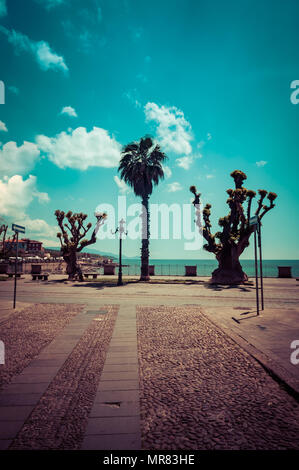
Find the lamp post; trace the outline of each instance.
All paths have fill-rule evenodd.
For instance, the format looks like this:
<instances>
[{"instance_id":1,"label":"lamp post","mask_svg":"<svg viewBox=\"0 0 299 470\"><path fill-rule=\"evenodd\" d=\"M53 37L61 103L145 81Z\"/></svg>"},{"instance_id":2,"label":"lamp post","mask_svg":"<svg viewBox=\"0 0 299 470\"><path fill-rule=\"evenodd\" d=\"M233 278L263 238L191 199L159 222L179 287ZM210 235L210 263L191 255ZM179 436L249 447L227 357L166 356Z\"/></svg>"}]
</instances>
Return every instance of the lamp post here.
<instances>
[{"instance_id":1,"label":"lamp post","mask_svg":"<svg viewBox=\"0 0 299 470\"><path fill-rule=\"evenodd\" d=\"M254 244L255 264L255 279L256 295L256 299L257 315L259 315L259 297L258 276L258 270L257 249L257 231L258 233L259 238L260 236L259 226L260 222L259 218L257 215L253 216L249 219L249 226L254 228ZM260 251L261 254L261 247L259 244ZM259 243L260 243L260 237L259 239ZM262 276L261 279L262 281Z\"/></svg>"},{"instance_id":2,"label":"lamp post","mask_svg":"<svg viewBox=\"0 0 299 470\"><path fill-rule=\"evenodd\" d=\"M122 276L122 238L123 234L127 235L127 233L124 228L125 221L123 220L125 219L121 219L119 222L119 227L116 228L115 232L112 233L117 234L115 233L119 232L119 263L118 280L117 284L118 286L123 285Z\"/></svg>"},{"instance_id":3,"label":"lamp post","mask_svg":"<svg viewBox=\"0 0 299 470\"><path fill-rule=\"evenodd\" d=\"M259 295L258 288L259 290L258 281L258 273L257 254L257 239L256 235L257 229L257 225L254 225L254 243L255 261L255 271L256 289L256 299L257 311L257 315L259 315Z\"/></svg>"},{"instance_id":4,"label":"lamp post","mask_svg":"<svg viewBox=\"0 0 299 470\"><path fill-rule=\"evenodd\" d=\"M19 234L20 233L25 233L25 227L16 224L12 224L12 229L15 233L14 239L16 239L16 248L15 267L15 271L14 288L14 292L13 307L15 310L16 304L16 300L17 280L17 272L18 254Z\"/></svg>"},{"instance_id":5,"label":"lamp post","mask_svg":"<svg viewBox=\"0 0 299 470\"><path fill-rule=\"evenodd\" d=\"M260 270L260 274L261 292L261 304L262 308L260 309L264 310L264 302L263 283L263 276L262 259L262 255L261 236L261 224L260 219L257 227L258 241L259 252Z\"/></svg>"}]
</instances>

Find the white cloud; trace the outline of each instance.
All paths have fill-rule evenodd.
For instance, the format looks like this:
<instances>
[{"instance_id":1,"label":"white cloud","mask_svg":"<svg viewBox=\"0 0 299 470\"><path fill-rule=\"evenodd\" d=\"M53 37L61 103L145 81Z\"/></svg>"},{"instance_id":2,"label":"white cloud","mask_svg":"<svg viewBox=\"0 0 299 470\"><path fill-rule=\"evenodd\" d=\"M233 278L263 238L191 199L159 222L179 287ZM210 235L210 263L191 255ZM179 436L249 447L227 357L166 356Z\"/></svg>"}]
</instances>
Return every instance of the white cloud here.
<instances>
[{"instance_id":1,"label":"white cloud","mask_svg":"<svg viewBox=\"0 0 299 470\"><path fill-rule=\"evenodd\" d=\"M258 167L262 167L266 165L268 162L263 160L256 162L256 164Z\"/></svg>"},{"instance_id":2,"label":"white cloud","mask_svg":"<svg viewBox=\"0 0 299 470\"><path fill-rule=\"evenodd\" d=\"M193 138L192 131L190 123L186 120L182 111L175 107L158 106L157 104L149 102L144 106L146 121L153 121L157 123L157 137L161 145L165 151L171 151L175 153L189 155L192 150L190 143Z\"/></svg>"},{"instance_id":3,"label":"white cloud","mask_svg":"<svg viewBox=\"0 0 299 470\"><path fill-rule=\"evenodd\" d=\"M39 149L43 152L48 155L49 159L59 167L64 168L68 167L83 170L93 166L111 168L117 166L119 162L121 154L121 146L114 138L109 136L108 132L104 129L95 127L89 132L83 127L79 127L74 130L70 129L66 132L62 132L55 137L49 137L42 135L37 136L36 141Z\"/></svg>"},{"instance_id":4,"label":"white cloud","mask_svg":"<svg viewBox=\"0 0 299 470\"><path fill-rule=\"evenodd\" d=\"M58 70L62 70L63 72L67 72L68 68L64 61L64 58L55 53L51 48L47 42L43 41L34 41L24 34L20 32L14 30L10 30L0 25L0 31L7 36L9 42L14 46L16 53L24 52L28 52L32 54L35 58L37 62L42 70L47 70L51 69Z\"/></svg>"},{"instance_id":5,"label":"white cloud","mask_svg":"<svg viewBox=\"0 0 299 470\"><path fill-rule=\"evenodd\" d=\"M177 158L176 161L177 166L178 166L186 170L188 170L192 164L193 162L193 157L189 156L184 156L186 157Z\"/></svg>"},{"instance_id":6,"label":"white cloud","mask_svg":"<svg viewBox=\"0 0 299 470\"><path fill-rule=\"evenodd\" d=\"M31 170L33 167L40 154L36 144L24 141L22 145L18 147L15 141L10 141L3 145L2 150L0 147L0 176L10 176L17 173L20 174L24 174Z\"/></svg>"},{"instance_id":7,"label":"white cloud","mask_svg":"<svg viewBox=\"0 0 299 470\"><path fill-rule=\"evenodd\" d=\"M20 175L17 174L9 178L5 176L0 182L0 214L6 216L12 216L22 218L22 221L25 217L25 211L34 198L45 202L49 200L47 193L41 193L37 191L36 184L36 176L30 175L26 180Z\"/></svg>"},{"instance_id":8,"label":"white cloud","mask_svg":"<svg viewBox=\"0 0 299 470\"><path fill-rule=\"evenodd\" d=\"M215 177L215 175L211 174L206 174L206 178L209 179L211 179Z\"/></svg>"},{"instance_id":9,"label":"white cloud","mask_svg":"<svg viewBox=\"0 0 299 470\"><path fill-rule=\"evenodd\" d=\"M66 106L64 107L63 107L60 114L66 114L72 117L78 117L78 116L74 108L70 106Z\"/></svg>"},{"instance_id":10,"label":"white cloud","mask_svg":"<svg viewBox=\"0 0 299 470\"><path fill-rule=\"evenodd\" d=\"M47 247L52 248L60 248L61 246L61 245L56 236L56 235L52 235L56 238L51 239L45 238L42 236L38 236L38 241L42 242L43 244L43 248L45 248L46 250ZM58 230L56 230L56 234L58 233Z\"/></svg>"},{"instance_id":11,"label":"white cloud","mask_svg":"<svg viewBox=\"0 0 299 470\"><path fill-rule=\"evenodd\" d=\"M28 207L35 198L42 203L50 201L47 193L39 192L36 186L36 176L30 175L26 180L20 175L15 175L10 178L4 177L0 182L0 215L8 218L13 222L26 226L26 236L31 236L31 233L36 235L56 238L57 228L48 224L44 219L32 219L26 212Z\"/></svg>"},{"instance_id":12,"label":"white cloud","mask_svg":"<svg viewBox=\"0 0 299 470\"><path fill-rule=\"evenodd\" d=\"M212 137L211 133L207 133L207 139L208 141L212 139Z\"/></svg>"},{"instance_id":13,"label":"white cloud","mask_svg":"<svg viewBox=\"0 0 299 470\"><path fill-rule=\"evenodd\" d=\"M38 236L51 237L55 238L59 230L58 227L52 226L49 225L45 220L41 219L31 219L29 216L25 215L25 216L22 220L22 225L23 223L26 228L26 233L30 232L35 234Z\"/></svg>"},{"instance_id":14,"label":"white cloud","mask_svg":"<svg viewBox=\"0 0 299 470\"><path fill-rule=\"evenodd\" d=\"M170 169L171 168L165 165L164 167L163 165L163 169L164 173L166 179L169 179L172 175L172 170Z\"/></svg>"},{"instance_id":15,"label":"white cloud","mask_svg":"<svg viewBox=\"0 0 299 470\"><path fill-rule=\"evenodd\" d=\"M121 193L124 194L131 191L131 188L122 180L116 175L115 177L114 175L114 180L118 187Z\"/></svg>"},{"instance_id":16,"label":"white cloud","mask_svg":"<svg viewBox=\"0 0 299 470\"><path fill-rule=\"evenodd\" d=\"M0 120L0 131L8 132L6 125L3 121Z\"/></svg>"},{"instance_id":17,"label":"white cloud","mask_svg":"<svg viewBox=\"0 0 299 470\"><path fill-rule=\"evenodd\" d=\"M167 185L168 189L168 192L174 192L179 191L183 189L180 183L178 182L175 182L171 183Z\"/></svg>"},{"instance_id":18,"label":"white cloud","mask_svg":"<svg viewBox=\"0 0 299 470\"><path fill-rule=\"evenodd\" d=\"M37 60L42 70L55 69L60 69L64 71L64 72L68 71L68 67L66 65L62 56L58 56L55 52L52 51L48 43L44 41L40 41L34 45L34 49L36 54Z\"/></svg>"},{"instance_id":19,"label":"white cloud","mask_svg":"<svg viewBox=\"0 0 299 470\"><path fill-rule=\"evenodd\" d=\"M0 17L5 16L6 16L7 12L6 0L0 0Z\"/></svg>"}]
</instances>

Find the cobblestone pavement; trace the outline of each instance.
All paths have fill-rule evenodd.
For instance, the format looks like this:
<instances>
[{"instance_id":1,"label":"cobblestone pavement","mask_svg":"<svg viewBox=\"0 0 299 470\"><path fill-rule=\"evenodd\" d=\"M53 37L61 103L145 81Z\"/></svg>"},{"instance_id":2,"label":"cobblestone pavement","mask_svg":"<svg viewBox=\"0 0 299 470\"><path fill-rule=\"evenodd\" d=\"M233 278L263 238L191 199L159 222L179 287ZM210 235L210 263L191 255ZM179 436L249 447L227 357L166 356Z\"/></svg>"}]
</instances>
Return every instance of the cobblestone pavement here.
<instances>
[{"instance_id":1,"label":"cobblestone pavement","mask_svg":"<svg viewBox=\"0 0 299 470\"><path fill-rule=\"evenodd\" d=\"M204 316L199 308L194 306L172 307L160 306L144 307L138 306L137 311L137 320L141 397L142 447L146 449L185 449L299 449L299 405L287 392L276 383L258 363Z\"/></svg>"},{"instance_id":2,"label":"cobblestone pavement","mask_svg":"<svg viewBox=\"0 0 299 470\"><path fill-rule=\"evenodd\" d=\"M98 384L105 360L107 350L112 334L117 313L118 306L101 306L103 313L95 316L90 325L86 330L50 385L10 446L9 449L79 449L83 439L88 417L94 400Z\"/></svg>"},{"instance_id":3,"label":"cobblestone pavement","mask_svg":"<svg viewBox=\"0 0 299 470\"><path fill-rule=\"evenodd\" d=\"M14 312L0 324L0 338L5 345L5 364L1 365L0 370L0 389L6 384L10 383L11 379L22 371L43 348L52 341L55 337L68 323L68 322L82 310L82 305L72 305L72 308L68 305L39 304L27 306L20 311Z\"/></svg>"}]
</instances>

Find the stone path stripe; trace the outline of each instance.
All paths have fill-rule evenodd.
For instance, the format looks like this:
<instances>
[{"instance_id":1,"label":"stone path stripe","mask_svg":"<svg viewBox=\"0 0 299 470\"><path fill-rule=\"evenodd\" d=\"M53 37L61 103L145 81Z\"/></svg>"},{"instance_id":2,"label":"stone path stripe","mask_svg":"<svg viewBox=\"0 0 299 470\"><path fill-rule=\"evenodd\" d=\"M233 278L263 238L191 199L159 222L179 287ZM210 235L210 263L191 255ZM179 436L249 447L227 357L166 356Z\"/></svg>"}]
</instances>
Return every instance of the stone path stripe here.
<instances>
[{"instance_id":1,"label":"stone path stripe","mask_svg":"<svg viewBox=\"0 0 299 470\"><path fill-rule=\"evenodd\" d=\"M58 372L80 339L83 333L98 314L95 310L93 314L87 314L85 309L70 321L70 322L52 342L42 350L42 351L20 374L13 378L10 384L6 386L0 394L0 449L7 449L18 433Z\"/></svg>"},{"instance_id":2,"label":"stone path stripe","mask_svg":"<svg viewBox=\"0 0 299 470\"><path fill-rule=\"evenodd\" d=\"M85 450L141 450L140 416L139 391L139 378L137 344L136 311L135 306L121 305L107 354L106 359L94 402L89 418L82 447Z\"/></svg>"}]
</instances>

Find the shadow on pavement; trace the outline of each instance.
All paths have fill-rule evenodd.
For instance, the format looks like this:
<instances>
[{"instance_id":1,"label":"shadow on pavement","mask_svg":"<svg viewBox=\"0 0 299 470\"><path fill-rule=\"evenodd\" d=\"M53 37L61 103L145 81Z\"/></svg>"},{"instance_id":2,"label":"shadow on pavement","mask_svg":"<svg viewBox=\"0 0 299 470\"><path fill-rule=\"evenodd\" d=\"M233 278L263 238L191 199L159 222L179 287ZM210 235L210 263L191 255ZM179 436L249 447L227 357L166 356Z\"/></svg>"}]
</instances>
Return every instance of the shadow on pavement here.
<instances>
[{"instance_id":1,"label":"shadow on pavement","mask_svg":"<svg viewBox=\"0 0 299 470\"><path fill-rule=\"evenodd\" d=\"M71 281L66 278L62 279L57 279L49 280L46 284L67 284L73 287L117 287L117 279L112 280L108 280L82 281ZM156 279L152 278L149 282L140 281L139 279L128 279L130 280L123 279L123 286L130 284L145 284L150 285L157 284L170 285L168 284L185 285L202 285L206 283L206 281L200 280L186 279L188 280L180 279Z\"/></svg>"},{"instance_id":2,"label":"shadow on pavement","mask_svg":"<svg viewBox=\"0 0 299 470\"><path fill-rule=\"evenodd\" d=\"M254 288L255 290L255 286L250 284L251 285L229 285L213 284L209 282L205 282L204 285L204 287L211 290L218 291L233 289L237 289L242 292L251 292Z\"/></svg>"}]
</instances>

